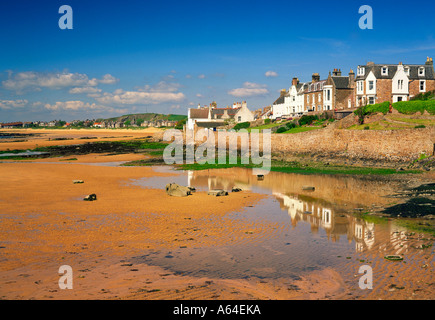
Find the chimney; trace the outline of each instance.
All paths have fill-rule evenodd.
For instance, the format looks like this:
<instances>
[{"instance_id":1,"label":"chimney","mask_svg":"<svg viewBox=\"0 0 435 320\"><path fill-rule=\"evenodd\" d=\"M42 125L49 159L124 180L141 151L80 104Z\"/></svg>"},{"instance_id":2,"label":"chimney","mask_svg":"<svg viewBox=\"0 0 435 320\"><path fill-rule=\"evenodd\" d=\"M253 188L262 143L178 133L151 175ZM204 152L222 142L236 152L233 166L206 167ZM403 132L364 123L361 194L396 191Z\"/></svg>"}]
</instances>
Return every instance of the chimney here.
<instances>
[{"instance_id":1,"label":"chimney","mask_svg":"<svg viewBox=\"0 0 435 320\"><path fill-rule=\"evenodd\" d=\"M370 62L372 61L368 62L367 61L367 66L374 66L375 65L374 62Z\"/></svg>"},{"instance_id":2,"label":"chimney","mask_svg":"<svg viewBox=\"0 0 435 320\"><path fill-rule=\"evenodd\" d=\"M313 73L312 78L312 82L318 82L320 81L320 77L319 73Z\"/></svg>"},{"instance_id":3,"label":"chimney","mask_svg":"<svg viewBox=\"0 0 435 320\"><path fill-rule=\"evenodd\" d=\"M334 69L333 74L333 76L338 77L336 76L341 76L342 74L341 69Z\"/></svg>"},{"instance_id":4,"label":"chimney","mask_svg":"<svg viewBox=\"0 0 435 320\"><path fill-rule=\"evenodd\" d=\"M282 97L283 96L287 93L286 89L282 89L280 92L280 96Z\"/></svg>"},{"instance_id":5,"label":"chimney","mask_svg":"<svg viewBox=\"0 0 435 320\"><path fill-rule=\"evenodd\" d=\"M297 86L299 83L299 79L295 77L292 79L292 86Z\"/></svg>"},{"instance_id":6,"label":"chimney","mask_svg":"<svg viewBox=\"0 0 435 320\"><path fill-rule=\"evenodd\" d=\"M433 65L433 59L429 57L427 57L427 60L425 64L428 65Z\"/></svg>"},{"instance_id":7,"label":"chimney","mask_svg":"<svg viewBox=\"0 0 435 320\"><path fill-rule=\"evenodd\" d=\"M349 86L350 88L354 88L355 80L355 74L353 70L351 69L349 73Z\"/></svg>"}]
</instances>

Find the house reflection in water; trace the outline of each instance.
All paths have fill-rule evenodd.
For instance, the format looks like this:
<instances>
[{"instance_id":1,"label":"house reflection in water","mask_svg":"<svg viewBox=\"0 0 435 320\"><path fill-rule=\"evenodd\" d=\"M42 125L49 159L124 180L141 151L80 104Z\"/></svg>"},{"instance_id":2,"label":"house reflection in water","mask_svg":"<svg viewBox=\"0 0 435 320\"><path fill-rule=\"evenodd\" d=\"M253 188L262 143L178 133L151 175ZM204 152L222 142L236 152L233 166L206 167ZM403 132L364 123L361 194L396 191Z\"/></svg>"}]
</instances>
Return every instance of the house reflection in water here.
<instances>
[{"instance_id":1,"label":"house reflection in water","mask_svg":"<svg viewBox=\"0 0 435 320\"><path fill-rule=\"evenodd\" d=\"M349 215L335 213L333 207L328 207L319 201L311 201L301 200L297 195L291 196L278 193L273 193L280 204L281 209L286 209L291 219L292 226L296 227L299 222L305 222L310 223L312 233L318 233L319 228L324 229L329 240L335 242L339 241L341 236L346 236L348 242L355 241L357 251L361 252L372 248L375 242L375 227L374 223L368 223L365 221Z\"/></svg>"}]
</instances>

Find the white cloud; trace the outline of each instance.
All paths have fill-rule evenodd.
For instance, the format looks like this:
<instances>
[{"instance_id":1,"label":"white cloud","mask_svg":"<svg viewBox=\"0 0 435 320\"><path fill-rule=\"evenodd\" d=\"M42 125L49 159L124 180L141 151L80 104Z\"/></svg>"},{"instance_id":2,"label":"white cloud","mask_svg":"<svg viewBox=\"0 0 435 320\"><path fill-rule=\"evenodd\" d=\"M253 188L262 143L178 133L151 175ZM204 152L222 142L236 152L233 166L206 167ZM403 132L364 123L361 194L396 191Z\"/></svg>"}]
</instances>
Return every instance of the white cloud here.
<instances>
[{"instance_id":1,"label":"white cloud","mask_svg":"<svg viewBox=\"0 0 435 320\"><path fill-rule=\"evenodd\" d=\"M95 98L99 103L106 105L118 104L127 105L138 104L142 105L151 104L157 104L169 102L180 102L185 100L185 95L181 92L178 91L181 86L180 84L171 82L162 81L153 86L145 85L144 87L136 88L136 91L127 91L120 89L115 90L113 93L105 93L100 96Z\"/></svg>"},{"instance_id":2,"label":"white cloud","mask_svg":"<svg viewBox=\"0 0 435 320\"><path fill-rule=\"evenodd\" d=\"M199 74L201 75L198 75L199 80L200 79L204 79L206 76L203 74Z\"/></svg>"},{"instance_id":3,"label":"white cloud","mask_svg":"<svg viewBox=\"0 0 435 320\"><path fill-rule=\"evenodd\" d=\"M25 89L38 90L42 88L58 89L68 87L92 87L96 86L100 83L107 84L112 84L117 82L119 80L109 74L104 75L102 79L90 78L85 74L64 72L60 73L46 73L30 71L14 73L9 72L8 80L3 81L2 84L5 89L12 90L19 92Z\"/></svg>"},{"instance_id":4,"label":"white cloud","mask_svg":"<svg viewBox=\"0 0 435 320\"><path fill-rule=\"evenodd\" d=\"M16 108L21 108L27 105L28 104L28 100L0 100L0 109L3 110L10 110Z\"/></svg>"},{"instance_id":5,"label":"white cloud","mask_svg":"<svg viewBox=\"0 0 435 320\"><path fill-rule=\"evenodd\" d=\"M259 84L250 82L245 82L242 88L239 88L228 91L228 94L233 96L236 97L247 97L263 95L268 94L269 92L266 85Z\"/></svg>"},{"instance_id":6,"label":"white cloud","mask_svg":"<svg viewBox=\"0 0 435 320\"><path fill-rule=\"evenodd\" d=\"M114 84L118 82L120 80L109 74L106 74L106 76L105 74L101 80L96 80L99 82L97 83L108 84Z\"/></svg>"},{"instance_id":7,"label":"white cloud","mask_svg":"<svg viewBox=\"0 0 435 320\"><path fill-rule=\"evenodd\" d=\"M66 101L64 102L57 102L54 104L45 104L45 109L53 111L90 111L100 111L109 112L124 113L128 111L127 109L119 109L102 105L99 105L94 103L90 104L91 103L80 101Z\"/></svg>"},{"instance_id":8,"label":"white cloud","mask_svg":"<svg viewBox=\"0 0 435 320\"><path fill-rule=\"evenodd\" d=\"M195 97L202 98L203 96L203 95L199 93L195 95L197 96Z\"/></svg>"},{"instance_id":9,"label":"white cloud","mask_svg":"<svg viewBox=\"0 0 435 320\"><path fill-rule=\"evenodd\" d=\"M94 87L76 87L69 90L69 93L74 94L81 94L85 93L90 94L100 93L102 90L98 88Z\"/></svg>"},{"instance_id":10,"label":"white cloud","mask_svg":"<svg viewBox=\"0 0 435 320\"><path fill-rule=\"evenodd\" d=\"M265 74L266 77L277 77L278 75L278 73L274 71L267 71Z\"/></svg>"},{"instance_id":11,"label":"white cloud","mask_svg":"<svg viewBox=\"0 0 435 320\"><path fill-rule=\"evenodd\" d=\"M185 95L180 92L176 93L172 92L154 92L132 91L126 91L120 94L115 94L105 93L100 97L96 98L97 101L103 104L121 104L125 105L134 104L158 104L166 102L179 102L185 100Z\"/></svg>"}]
</instances>

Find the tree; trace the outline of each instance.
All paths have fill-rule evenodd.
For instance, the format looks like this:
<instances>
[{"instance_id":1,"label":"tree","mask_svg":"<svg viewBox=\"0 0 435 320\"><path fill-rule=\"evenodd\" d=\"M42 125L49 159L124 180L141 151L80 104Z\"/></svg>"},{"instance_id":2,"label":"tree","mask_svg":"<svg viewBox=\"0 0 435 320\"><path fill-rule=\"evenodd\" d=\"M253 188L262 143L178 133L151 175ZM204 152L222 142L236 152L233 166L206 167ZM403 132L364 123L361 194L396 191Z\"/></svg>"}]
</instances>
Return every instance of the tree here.
<instances>
[{"instance_id":1,"label":"tree","mask_svg":"<svg viewBox=\"0 0 435 320\"><path fill-rule=\"evenodd\" d=\"M354 111L355 115L359 116L358 117L358 121L360 125L364 124L365 117L367 114L366 109L366 105L364 105L358 108Z\"/></svg>"}]
</instances>

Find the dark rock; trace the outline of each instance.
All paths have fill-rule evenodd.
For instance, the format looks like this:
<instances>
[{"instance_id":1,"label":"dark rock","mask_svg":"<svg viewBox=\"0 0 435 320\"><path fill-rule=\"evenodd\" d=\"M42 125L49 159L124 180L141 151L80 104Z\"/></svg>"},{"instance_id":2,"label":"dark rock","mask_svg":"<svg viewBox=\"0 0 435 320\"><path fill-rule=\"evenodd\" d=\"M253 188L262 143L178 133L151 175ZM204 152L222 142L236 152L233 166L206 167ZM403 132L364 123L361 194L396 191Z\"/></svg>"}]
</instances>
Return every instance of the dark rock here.
<instances>
[{"instance_id":1,"label":"dark rock","mask_svg":"<svg viewBox=\"0 0 435 320\"><path fill-rule=\"evenodd\" d=\"M96 194L90 194L92 195L88 195L82 200L87 201L96 201L97 199L97 198Z\"/></svg>"},{"instance_id":2,"label":"dark rock","mask_svg":"<svg viewBox=\"0 0 435 320\"><path fill-rule=\"evenodd\" d=\"M208 195L219 197L220 196L228 196L228 192L227 192L223 190L210 190L208 193Z\"/></svg>"},{"instance_id":3,"label":"dark rock","mask_svg":"<svg viewBox=\"0 0 435 320\"><path fill-rule=\"evenodd\" d=\"M239 192L244 191L240 188L233 187L232 192Z\"/></svg>"},{"instance_id":4,"label":"dark rock","mask_svg":"<svg viewBox=\"0 0 435 320\"><path fill-rule=\"evenodd\" d=\"M181 186L175 183L171 183L167 185L166 186L166 193L171 196L180 197L186 197L192 194L192 190L188 187Z\"/></svg>"}]
</instances>

